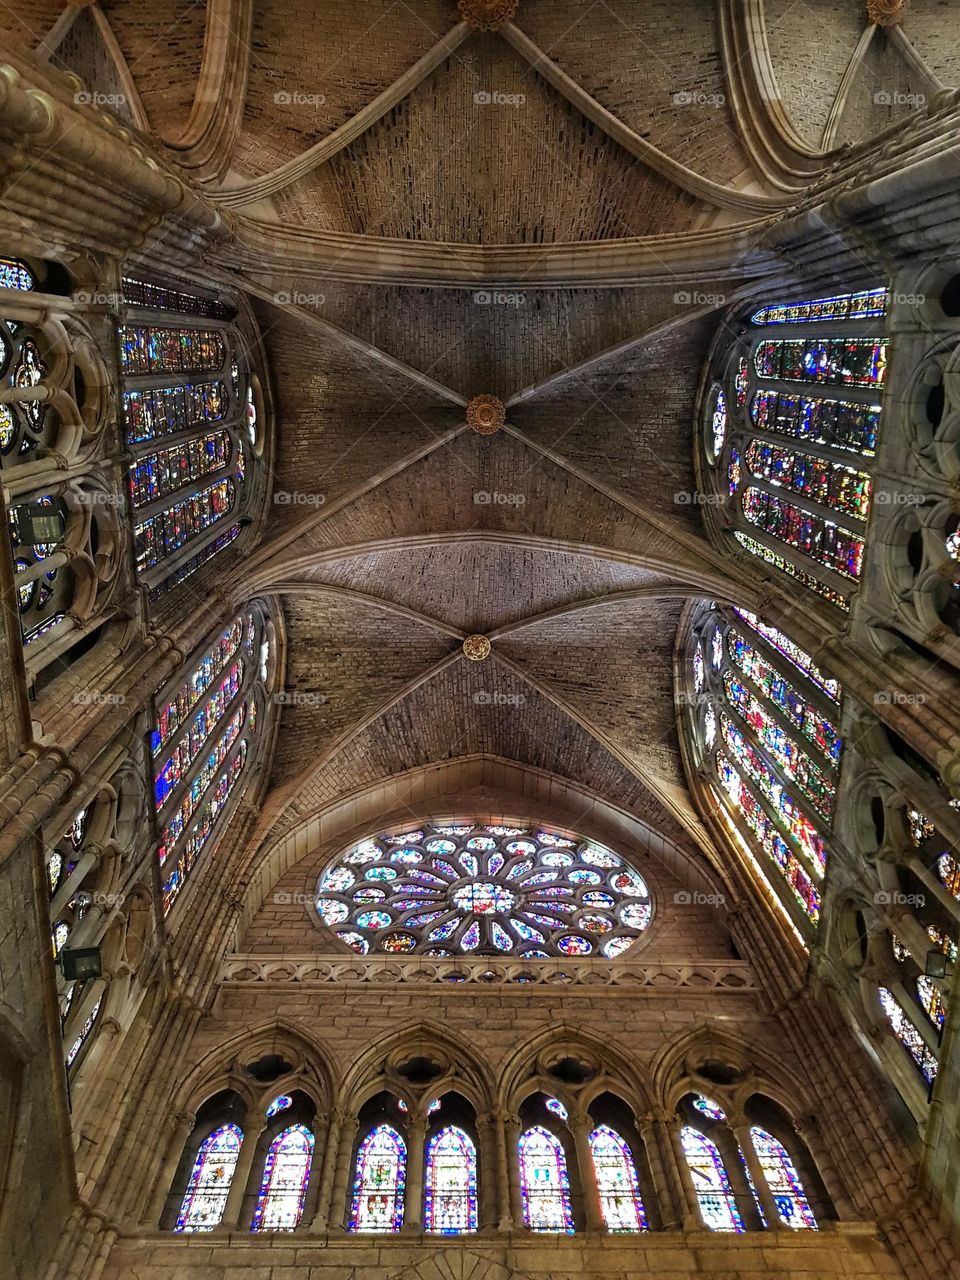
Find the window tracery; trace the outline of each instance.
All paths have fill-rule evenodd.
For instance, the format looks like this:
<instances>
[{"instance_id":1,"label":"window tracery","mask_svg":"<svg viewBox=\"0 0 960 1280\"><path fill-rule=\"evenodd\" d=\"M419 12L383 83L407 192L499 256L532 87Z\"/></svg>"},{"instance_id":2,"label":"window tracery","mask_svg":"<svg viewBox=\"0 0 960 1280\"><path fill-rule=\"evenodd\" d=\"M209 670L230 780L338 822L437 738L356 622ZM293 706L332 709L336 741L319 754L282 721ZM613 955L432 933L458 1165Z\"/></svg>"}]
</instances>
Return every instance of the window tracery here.
<instances>
[{"instance_id":1,"label":"window tracery","mask_svg":"<svg viewBox=\"0 0 960 1280\"><path fill-rule=\"evenodd\" d=\"M812 659L788 638L746 611L706 607L690 621L692 695L686 696L699 769L721 800L790 918L808 938L819 920L842 742L839 731L840 685L819 671Z\"/></svg>"},{"instance_id":2,"label":"window tracery","mask_svg":"<svg viewBox=\"0 0 960 1280\"><path fill-rule=\"evenodd\" d=\"M269 636L263 612L255 604L236 616L201 655L159 697L150 743L154 777L154 805L162 833L159 852L165 911L169 911L202 852L220 826L239 789L264 710L264 671L269 665Z\"/></svg>"},{"instance_id":3,"label":"window tracery","mask_svg":"<svg viewBox=\"0 0 960 1280\"><path fill-rule=\"evenodd\" d=\"M249 468L254 458L250 424L256 415L250 373L241 367L239 335L230 310L222 304L162 285L126 277L123 282L129 321L117 326L123 387L122 402L128 447L135 455L128 472L134 512L137 568L155 595L177 584L239 536ZM169 324L170 312L196 317L195 327Z\"/></svg>"},{"instance_id":4,"label":"window tracery","mask_svg":"<svg viewBox=\"0 0 960 1280\"><path fill-rule=\"evenodd\" d=\"M847 608L850 591L861 575L872 488L869 463L876 453L886 366L886 289L874 289L801 302L769 304L754 312L731 351L720 353L724 369L707 403L706 458L716 488L725 499L728 525L743 548L840 608ZM783 336L770 332L783 325Z\"/></svg>"},{"instance_id":5,"label":"window tracery","mask_svg":"<svg viewBox=\"0 0 960 1280\"><path fill-rule=\"evenodd\" d=\"M447 956L459 953L518 954L529 957L599 955L612 959L626 951L649 925L652 911L649 892L641 876L618 855L598 844L530 828L483 825L471 821L436 825L362 841L321 876L316 904L319 917L346 943L361 954L376 951Z\"/></svg>"}]
</instances>

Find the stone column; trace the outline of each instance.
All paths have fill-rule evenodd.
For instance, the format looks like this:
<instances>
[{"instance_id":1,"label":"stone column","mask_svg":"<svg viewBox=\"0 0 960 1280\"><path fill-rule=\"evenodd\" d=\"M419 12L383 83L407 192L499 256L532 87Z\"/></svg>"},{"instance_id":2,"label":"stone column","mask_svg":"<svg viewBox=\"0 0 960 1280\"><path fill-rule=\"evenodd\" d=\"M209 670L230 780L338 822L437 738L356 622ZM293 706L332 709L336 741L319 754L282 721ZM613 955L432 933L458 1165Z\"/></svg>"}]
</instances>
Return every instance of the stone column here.
<instances>
[{"instance_id":1,"label":"stone column","mask_svg":"<svg viewBox=\"0 0 960 1280\"><path fill-rule=\"evenodd\" d=\"M311 1233L324 1233L328 1228L331 1206L331 1192L336 1163L336 1154L344 1118L341 1109L335 1108L327 1124L320 1174L316 1209L308 1228Z\"/></svg>"},{"instance_id":2,"label":"stone column","mask_svg":"<svg viewBox=\"0 0 960 1280\"><path fill-rule=\"evenodd\" d=\"M676 1230L681 1226L685 1204L682 1187L674 1165L674 1156L666 1121L662 1118L643 1116L640 1121L639 1130L649 1168L663 1230ZM672 1177L668 1176L667 1169L668 1160Z\"/></svg>"},{"instance_id":3,"label":"stone column","mask_svg":"<svg viewBox=\"0 0 960 1280\"><path fill-rule=\"evenodd\" d=\"M498 1187L498 1154L497 1127L495 1116L488 1113L478 1117L477 1126L479 1151L478 1202L478 1230L483 1231L496 1231L500 1219Z\"/></svg>"},{"instance_id":4,"label":"stone column","mask_svg":"<svg viewBox=\"0 0 960 1280\"><path fill-rule=\"evenodd\" d=\"M321 1171L328 1145L329 1119L325 1114L320 1113L315 1116L313 1124L314 1144L308 1181L299 1225L304 1224L311 1230L317 1213L321 1183Z\"/></svg>"},{"instance_id":5,"label":"stone column","mask_svg":"<svg viewBox=\"0 0 960 1280\"><path fill-rule=\"evenodd\" d=\"M194 1117L186 1112L176 1116L176 1126L168 1144L166 1155L157 1178L147 1209L141 1221L141 1225L152 1229L163 1225L163 1217L167 1201L172 1193L172 1183L183 1155L185 1146L194 1126Z\"/></svg>"},{"instance_id":6,"label":"stone column","mask_svg":"<svg viewBox=\"0 0 960 1280\"><path fill-rule=\"evenodd\" d=\"M342 1232L346 1230L346 1217L347 1211L346 1196L351 1170L354 1140L356 1136L358 1125L356 1118L351 1117L344 1120L341 1127L332 1191L327 1211L328 1232Z\"/></svg>"},{"instance_id":7,"label":"stone column","mask_svg":"<svg viewBox=\"0 0 960 1280\"><path fill-rule=\"evenodd\" d=\"M697 1231L705 1229L699 1205L699 1201L691 1173L682 1144L679 1119L672 1118L667 1123L677 1176L683 1195L683 1214L682 1225L684 1230L693 1230Z\"/></svg>"},{"instance_id":8,"label":"stone column","mask_svg":"<svg viewBox=\"0 0 960 1280\"><path fill-rule=\"evenodd\" d=\"M265 1116L259 1118L255 1125L251 1124L245 1128L244 1135L227 1198L224 1212L217 1230L223 1232L235 1231L239 1229L254 1160L260 1144L260 1139L266 1130L268 1122Z\"/></svg>"},{"instance_id":9,"label":"stone column","mask_svg":"<svg viewBox=\"0 0 960 1280\"><path fill-rule=\"evenodd\" d=\"M500 1118L501 1122L498 1129L499 1147L499 1166L501 1194L506 1196L505 1212L501 1213L501 1230L508 1231L521 1228L524 1221L523 1216L518 1157L518 1144L521 1126L519 1116L515 1114L502 1114Z\"/></svg>"},{"instance_id":10,"label":"stone column","mask_svg":"<svg viewBox=\"0 0 960 1280\"><path fill-rule=\"evenodd\" d=\"M742 1153L766 1222L767 1230L774 1231L782 1229L784 1225L778 1206L771 1191L751 1137L749 1120L742 1115L728 1117L729 1125Z\"/></svg>"},{"instance_id":11,"label":"stone column","mask_svg":"<svg viewBox=\"0 0 960 1280\"><path fill-rule=\"evenodd\" d=\"M584 1209L585 1226L588 1231L600 1232L606 1229L600 1196L589 1139L592 1123L589 1113L577 1112L570 1119L570 1128L574 1138L578 1167L579 1183Z\"/></svg>"},{"instance_id":12,"label":"stone column","mask_svg":"<svg viewBox=\"0 0 960 1280\"><path fill-rule=\"evenodd\" d=\"M842 1187L839 1174L824 1142L816 1116L808 1115L794 1121L794 1128L809 1155L810 1162L814 1165L832 1203L832 1207L840 1218L853 1219L857 1217L857 1213ZM805 1186L810 1203L818 1223L829 1208L810 1194L812 1188Z\"/></svg>"},{"instance_id":13,"label":"stone column","mask_svg":"<svg viewBox=\"0 0 960 1280\"><path fill-rule=\"evenodd\" d=\"M403 1233L420 1233L423 1229L423 1202L424 1150L427 1122L422 1101L411 1113L407 1128L407 1156L404 1201Z\"/></svg>"}]
</instances>

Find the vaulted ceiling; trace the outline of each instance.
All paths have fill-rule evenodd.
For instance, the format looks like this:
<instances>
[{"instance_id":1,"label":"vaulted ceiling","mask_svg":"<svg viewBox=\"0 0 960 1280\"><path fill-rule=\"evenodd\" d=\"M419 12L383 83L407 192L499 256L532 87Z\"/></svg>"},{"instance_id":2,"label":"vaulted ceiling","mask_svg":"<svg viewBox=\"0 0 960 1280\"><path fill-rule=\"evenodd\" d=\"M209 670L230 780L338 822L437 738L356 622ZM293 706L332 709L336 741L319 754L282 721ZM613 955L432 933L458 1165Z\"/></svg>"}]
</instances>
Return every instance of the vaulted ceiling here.
<instances>
[{"instance_id":1,"label":"vaulted ceiling","mask_svg":"<svg viewBox=\"0 0 960 1280\"><path fill-rule=\"evenodd\" d=\"M688 850L706 842L683 782L673 701L673 650L684 599L736 595L726 558L704 539L694 491L694 414L704 363L726 307L746 285L747 261L716 259L705 299L688 259L707 233L755 238L838 158L834 147L866 138L911 109L910 97L957 78L960 46L938 27L938 0L912 0L901 28L871 28L860 0L598 0L522 0L512 22L491 33L471 31L451 0L363 0L289 7L276 0L101 2L67 22L57 0L25 0L0 26L101 90L127 86L119 111L226 210L226 233L211 252L256 299L276 408L274 505L238 593L273 592L282 604L288 640L285 705L259 839L266 840L350 792L411 769L479 752L568 777L635 812ZM651 282L610 288L586 274L579 287L542 287L539 272L565 279L566 264L599 244L647 246ZM465 427L465 402L483 392L506 403L507 428L485 439ZM490 635L492 657L473 664L460 651L465 634ZM461 288L402 284L413 249L428 276ZM510 289L495 284L515 259Z\"/></svg>"}]
</instances>

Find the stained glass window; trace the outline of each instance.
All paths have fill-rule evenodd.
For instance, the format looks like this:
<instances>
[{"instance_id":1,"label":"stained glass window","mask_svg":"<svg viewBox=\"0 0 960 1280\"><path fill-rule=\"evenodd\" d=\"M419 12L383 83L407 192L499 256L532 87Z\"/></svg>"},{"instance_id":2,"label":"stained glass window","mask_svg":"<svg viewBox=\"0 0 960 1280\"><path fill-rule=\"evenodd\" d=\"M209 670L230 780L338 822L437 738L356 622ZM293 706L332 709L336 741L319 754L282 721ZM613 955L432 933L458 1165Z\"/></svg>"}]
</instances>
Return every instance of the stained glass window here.
<instances>
[{"instance_id":1,"label":"stained glass window","mask_svg":"<svg viewBox=\"0 0 960 1280\"><path fill-rule=\"evenodd\" d=\"M122 407L127 442L133 455L128 480L136 514L135 537L138 571L148 575L151 599L171 588L239 537L245 478L251 455L249 381L233 353L241 345L235 326L214 327L199 321L201 317L227 319L231 313L223 304L161 285L132 279L124 281L125 298L132 306L188 314L190 306L196 307L197 327L160 325L144 312L142 320L117 327L123 378ZM195 543L195 555L184 554Z\"/></svg>"},{"instance_id":2,"label":"stained glass window","mask_svg":"<svg viewBox=\"0 0 960 1280\"><path fill-rule=\"evenodd\" d=\"M406 1147L401 1135L390 1126L383 1124L376 1127L362 1142L358 1152L350 1218L350 1230L354 1232L399 1232L403 1220Z\"/></svg>"},{"instance_id":3,"label":"stained glass window","mask_svg":"<svg viewBox=\"0 0 960 1280\"><path fill-rule=\"evenodd\" d=\"M241 781L250 743L257 730L257 699L254 692L260 669L255 659L264 645L263 621L257 610L235 618L217 637L213 644L158 703L157 720L150 738L154 769L154 806L160 820L161 841L158 853L162 873L165 910L169 910Z\"/></svg>"},{"instance_id":4,"label":"stained glass window","mask_svg":"<svg viewBox=\"0 0 960 1280\"><path fill-rule=\"evenodd\" d=\"M265 1114L268 1119L289 1108L292 1104L292 1098L288 1095L280 1095L272 1101L267 1108Z\"/></svg>"},{"instance_id":5,"label":"stained glass window","mask_svg":"<svg viewBox=\"0 0 960 1280\"><path fill-rule=\"evenodd\" d=\"M805 302L769 305L760 309L751 316L751 324L763 325L817 321L849 320L885 316L887 303L887 291L882 288L823 298Z\"/></svg>"},{"instance_id":6,"label":"stained glass window","mask_svg":"<svg viewBox=\"0 0 960 1280\"><path fill-rule=\"evenodd\" d=\"M907 1014L890 991L882 986L879 990L880 1001L894 1034L908 1053L928 1084L932 1084L937 1075L938 1065L936 1055L927 1044Z\"/></svg>"},{"instance_id":7,"label":"stained glass window","mask_svg":"<svg viewBox=\"0 0 960 1280\"><path fill-rule=\"evenodd\" d=\"M33 274L25 264L17 259L6 257L0 257L0 288L24 291L32 290L35 286L35 280Z\"/></svg>"},{"instance_id":8,"label":"stained glass window","mask_svg":"<svg viewBox=\"0 0 960 1280\"><path fill-rule=\"evenodd\" d=\"M574 1226L565 1156L560 1140L542 1126L533 1126L520 1136L518 1146L521 1194L525 1227L531 1231L573 1234Z\"/></svg>"},{"instance_id":9,"label":"stained glass window","mask_svg":"<svg viewBox=\"0 0 960 1280\"><path fill-rule=\"evenodd\" d=\"M692 1098L692 1104L696 1110L710 1119L721 1121L726 1119L725 1113L721 1107L711 1099L701 1095L697 1095Z\"/></svg>"},{"instance_id":10,"label":"stained glass window","mask_svg":"<svg viewBox=\"0 0 960 1280\"><path fill-rule=\"evenodd\" d=\"M821 673L807 654L780 632L744 612L710 608L694 628L696 645L709 635L720 664L705 674L704 692L697 697L694 713L702 739L701 760L705 770L714 773L735 822L741 827L785 906L798 906L811 927L818 922L821 909L821 885L826 868L826 841L834 805L837 771L842 751L837 704L839 685Z\"/></svg>"},{"instance_id":11,"label":"stained glass window","mask_svg":"<svg viewBox=\"0 0 960 1280\"><path fill-rule=\"evenodd\" d=\"M744 1232L744 1227L722 1158L714 1142L699 1131L689 1126L681 1128L681 1142L693 1182L704 1224L709 1230L729 1232Z\"/></svg>"},{"instance_id":12,"label":"stained glass window","mask_svg":"<svg viewBox=\"0 0 960 1280\"><path fill-rule=\"evenodd\" d=\"M471 1139L461 1128L450 1126L435 1133L427 1143L425 1161L424 1202L424 1229L429 1232L456 1234L475 1231L477 1227L477 1192L476 1149Z\"/></svg>"},{"instance_id":13,"label":"stained glass window","mask_svg":"<svg viewBox=\"0 0 960 1280\"><path fill-rule=\"evenodd\" d=\"M856 583L862 571L865 527L871 503L871 477L855 460L875 456L882 410L878 400L885 379L886 339L874 333L886 316L886 290L873 290L759 308L737 340L740 348L729 367L727 390L735 389L739 413L728 418L721 448L708 448L708 461L718 468L718 481L735 508L735 537L746 550L839 607L849 608L847 581ZM794 335L774 337L756 330L777 325L794 327ZM842 322L854 330L843 336L823 332L822 325ZM788 383L809 384L791 389Z\"/></svg>"},{"instance_id":14,"label":"stained glass window","mask_svg":"<svg viewBox=\"0 0 960 1280\"><path fill-rule=\"evenodd\" d=\"M102 1004L102 996L95 1003L84 1023L70 1047L66 1055L65 1064L68 1070L70 1069L88 1040L96 1023Z\"/></svg>"},{"instance_id":15,"label":"stained glass window","mask_svg":"<svg viewBox=\"0 0 960 1280\"><path fill-rule=\"evenodd\" d=\"M636 1232L646 1230L647 1226L633 1155L627 1143L613 1129L601 1124L591 1132L589 1141L604 1222L609 1232Z\"/></svg>"},{"instance_id":16,"label":"stained glass window","mask_svg":"<svg viewBox=\"0 0 960 1280\"><path fill-rule=\"evenodd\" d=\"M255 1232L280 1230L291 1231L298 1225L302 1212L313 1157L314 1137L308 1128L300 1123L288 1127L275 1137L267 1152L263 1176L252 1222L251 1230Z\"/></svg>"},{"instance_id":17,"label":"stained glass window","mask_svg":"<svg viewBox=\"0 0 960 1280\"><path fill-rule=\"evenodd\" d=\"M201 1144L192 1170L175 1229L183 1232L212 1231L221 1221L243 1138L242 1130L236 1124L226 1124L214 1130Z\"/></svg>"},{"instance_id":18,"label":"stained glass window","mask_svg":"<svg viewBox=\"0 0 960 1280\"><path fill-rule=\"evenodd\" d=\"M631 946L651 922L650 894L642 877L617 854L585 840L564 838L562 846L554 834L525 828L505 829L470 823L456 829L434 825L401 836L385 835L361 842L321 877L316 904L319 917L342 941L363 955L375 950L393 954L426 953L439 956L466 953L531 955L531 950L564 956L617 957Z\"/></svg>"},{"instance_id":19,"label":"stained glass window","mask_svg":"<svg viewBox=\"0 0 960 1280\"><path fill-rule=\"evenodd\" d=\"M714 456L719 457L726 439L727 421L727 414L725 398L721 389L717 391L712 421L712 444Z\"/></svg>"},{"instance_id":20,"label":"stained glass window","mask_svg":"<svg viewBox=\"0 0 960 1280\"><path fill-rule=\"evenodd\" d=\"M791 1159L783 1145L767 1131L754 1125L749 1132L770 1191L776 1203L781 1218L786 1225L795 1229L817 1229L817 1223L803 1189L799 1176Z\"/></svg>"}]
</instances>

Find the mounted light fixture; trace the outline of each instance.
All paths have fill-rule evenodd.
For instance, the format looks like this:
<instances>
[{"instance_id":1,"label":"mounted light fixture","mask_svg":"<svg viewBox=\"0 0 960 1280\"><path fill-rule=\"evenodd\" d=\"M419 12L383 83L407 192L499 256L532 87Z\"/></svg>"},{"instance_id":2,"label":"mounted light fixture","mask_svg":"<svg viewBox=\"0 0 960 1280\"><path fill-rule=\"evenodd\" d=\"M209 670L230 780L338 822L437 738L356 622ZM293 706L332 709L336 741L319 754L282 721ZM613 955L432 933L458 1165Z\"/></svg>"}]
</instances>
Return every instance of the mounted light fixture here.
<instances>
[{"instance_id":1,"label":"mounted light fixture","mask_svg":"<svg viewBox=\"0 0 960 1280\"><path fill-rule=\"evenodd\" d=\"M934 978L946 978L948 975L948 958L941 950L931 950L926 953L925 969L924 971L926 975Z\"/></svg>"},{"instance_id":2,"label":"mounted light fixture","mask_svg":"<svg viewBox=\"0 0 960 1280\"><path fill-rule=\"evenodd\" d=\"M61 966L64 980L87 980L100 977L102 973L102 956L100 947L65 949L58 954L57 961Z\"/></svg>"}]
</instances>

